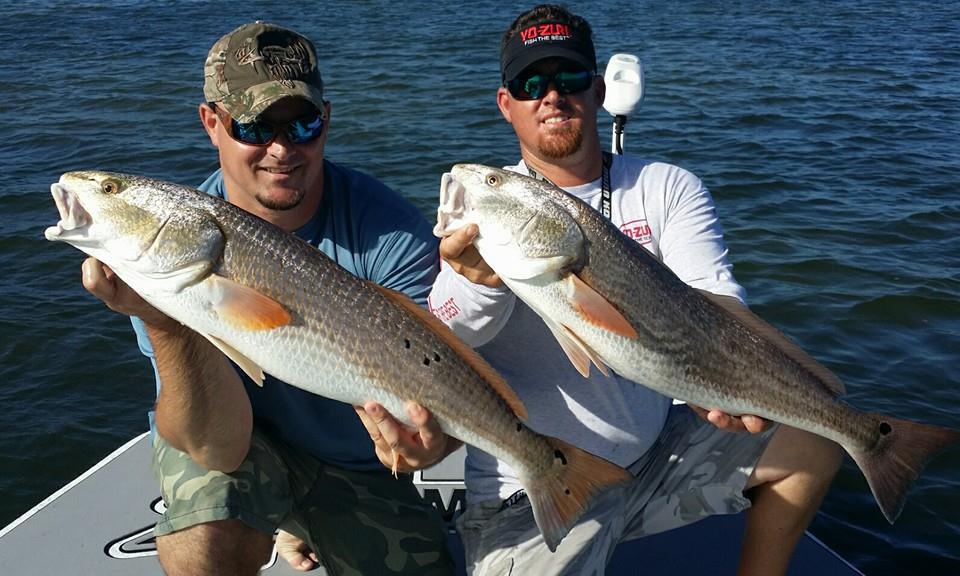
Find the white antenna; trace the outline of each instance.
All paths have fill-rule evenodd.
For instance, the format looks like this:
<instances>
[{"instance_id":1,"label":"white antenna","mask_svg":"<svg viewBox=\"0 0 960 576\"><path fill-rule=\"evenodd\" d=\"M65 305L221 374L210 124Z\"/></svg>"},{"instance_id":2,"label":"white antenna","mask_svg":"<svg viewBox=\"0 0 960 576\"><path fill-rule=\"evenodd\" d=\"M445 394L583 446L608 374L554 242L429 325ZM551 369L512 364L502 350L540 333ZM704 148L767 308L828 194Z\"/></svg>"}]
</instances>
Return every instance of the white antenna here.
<instances>
[{"instance_id":1,"label":"white antenna","mask_svg":"<svg viewBox=\"0 0 960 576\"><path fill-rule=\"evenodd\" d=\"M643 75L641 62L638 57L630 54L615 54L610 59L605 70L604 79L606 87L606 94L603 106L614 118L611 148L612 153L622 154L622 140L623 128L628 118L640 103L643 97Z\"/></svg>"}]
</instances>

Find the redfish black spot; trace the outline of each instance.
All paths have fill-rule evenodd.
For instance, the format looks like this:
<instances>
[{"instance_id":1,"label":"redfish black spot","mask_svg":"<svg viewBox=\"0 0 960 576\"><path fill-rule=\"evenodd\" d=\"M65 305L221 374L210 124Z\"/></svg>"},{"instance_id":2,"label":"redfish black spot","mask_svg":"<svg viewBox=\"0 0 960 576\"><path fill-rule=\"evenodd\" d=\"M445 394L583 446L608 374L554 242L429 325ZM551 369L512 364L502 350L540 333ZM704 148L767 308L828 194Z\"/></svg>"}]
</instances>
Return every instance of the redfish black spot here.
<instances>
[{"instance_id":1,"label":"redfish black spot","mask_svg":"<svg viewBox=\"0 0 960 576\"><path fill-rule=\"evenodd\" d=\"M409 339L404 339L405 350L406 349L410 349L411 345Z\"/></svg>"},{"instance_id":2,"label":"redfish black spot","mask_svg":"<svg viewBox=\"0 0 960 576\"><path fill-rule=\"evenodd\" d=\"M571 493L569 489L565 489L564 491L565 495L570 495Z\"/></svg>"},{"instance_id":3,"label":"redfish black spot","mask_svg":"<svg viewBox=\"0 0 960 576\"><path fill-rule=\"evenodd\" d=\"M518 422L516 425L516 430L517 432L521 432L522 430L522 424Z\"/></svg>"},{"instance_id":4,"label":"redfish black spot","mask_svg":"<svg viewBox=\"0 0 960 576\"><path fill-rule=\"evenodd\" d=\"M889 423L885 422L881 422L879 428L880 432L882 435L886 435L892 432L892 428Z\"/></svg>"},{"instance_id":5,"label":"redfish black spot","mask_svg":"<svg viewBox=\"0 0 960 576\"><path fill-rule=\"evenodd\" d=\"M426 357L424 357L423 362L425 366L429 366L430 364L430 359Z\"/></svg>"},{"instance_id":6,"label":"redfish black spot","mask_svg":"<svg viewBox=\"0 0 960 576\"><path fill-rule=\"evenodd\" d=\"M438 353L434 353L433 360L437 362L439 362L441 358L440 357Z\"/></svg>"},{"instance_id":7,"label":"redfish black spot","mask_svg":"<svg viewBox=\"0 0 960 576\"><path fill-rule=\"evenodd\" d=\"M561 461L562 465L567 465L567 460L564 454L559 450L555 450L554 456Z\"/></svg>"}]
</instances>

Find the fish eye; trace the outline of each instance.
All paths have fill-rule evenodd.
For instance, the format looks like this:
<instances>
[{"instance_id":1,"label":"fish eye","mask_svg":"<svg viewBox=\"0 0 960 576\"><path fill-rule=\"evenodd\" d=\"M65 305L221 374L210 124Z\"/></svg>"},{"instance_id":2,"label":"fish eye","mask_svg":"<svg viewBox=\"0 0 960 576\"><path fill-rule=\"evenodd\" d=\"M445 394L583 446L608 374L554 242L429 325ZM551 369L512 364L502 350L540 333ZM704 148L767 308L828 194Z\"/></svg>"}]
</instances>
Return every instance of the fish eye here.
<instances>
[{"instance_id":1,"label":"fish eye","mask_svg":"<svg viewBox=\"0 0 960 576\"><path fill-rule=\"evenodd\" d=\"M487 185L491 186L495 186L499 185L500 180L498 176L494 174L491 174L486 177L486 181Z\"/></svg>"},{"instance_id":2,"label":"fish eye","mask_svg":"<svg viewBox=\"0 0 960 576\"><path fill-rule=\"evenodd\" d=\"M117 181L110 179L103 181L101 186L104 193L109 194L116 194L120 192L120 185Z\"/></svg>"}]
</instances>

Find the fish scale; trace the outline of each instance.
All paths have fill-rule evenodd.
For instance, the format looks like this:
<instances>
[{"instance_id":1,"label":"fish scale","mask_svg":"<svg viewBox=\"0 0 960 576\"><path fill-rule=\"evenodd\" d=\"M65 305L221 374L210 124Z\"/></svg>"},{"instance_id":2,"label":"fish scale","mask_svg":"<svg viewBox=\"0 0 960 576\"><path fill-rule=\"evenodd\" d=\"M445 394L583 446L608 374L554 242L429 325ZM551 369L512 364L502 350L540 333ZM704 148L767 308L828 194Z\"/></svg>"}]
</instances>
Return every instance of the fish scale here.
<instances>
[{"instance_id":1,"label":"fish scale","mask_svg":"<svg viewBox=\"0 0 960 576\"><path fill-rule=\"evenodd\" d=\"M906 493L932 454L960 441L960 432L856 410L838 398L844 387L837 378L786 337L741 306L689 287L659 260L586 203L547 182L504 170L476 164L457 164L451 172L459 187L443 187L437 231L444 235L473 222L480 230L475 242L483 258L515 294L543 318L577 368L586 376L591 363L673 398L736 415L749 413L808 431L839 443L860 466L885 517L892 523L903 509Z\"/></svg>"},{"instance_id":2,"label":"fish scale","mask_svg":"<svg viewBox=\"0 0 960 576\"><path fill-rule=\"evenodd\" d=\"M524 424L525 409L519 399L497 373L438 320L404 296L355 277L311 245L269 223L222 200L183 186L135 176L100 172L67 172L50 188L61 215L61 222L45 231L48 240L68 242L111 267L115 273L156 308L206 337L260 384L263 371L297 388L353 405L376 401L401 420L408 421L406 402L416 402L430 411L445 432L502 459L518 471L548 548L554 550L576 520L603 489L632 479L624 469L557 439L539 435Z\"/></svg>"}]
</instances>

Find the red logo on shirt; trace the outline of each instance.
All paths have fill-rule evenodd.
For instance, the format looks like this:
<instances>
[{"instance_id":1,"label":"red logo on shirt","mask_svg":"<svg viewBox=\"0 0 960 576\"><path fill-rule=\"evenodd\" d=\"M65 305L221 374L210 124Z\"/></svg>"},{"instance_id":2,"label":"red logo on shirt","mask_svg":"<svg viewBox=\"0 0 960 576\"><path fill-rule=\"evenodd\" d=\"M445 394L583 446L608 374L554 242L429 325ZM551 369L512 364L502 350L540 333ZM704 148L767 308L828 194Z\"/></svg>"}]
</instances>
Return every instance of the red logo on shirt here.
<instances>
[{"instance_id":1,"label":"red logo on shirt","mask_svg":"<svg viewBox=\"0 0 960 576\"><path fill-rule=\"evenodd\" d=\"M434 307L428 298L428 304L430 312L439 319L444 322L448 322L453 318L460 314L461 310L457 305L452 297L449 298L438 307Z\"/></svg>"},{"instance_id":2,"label":"red logo on shirt","mask_svg":"<svg viewBox=\"0 0 960 576\"><path fill-rule=\"evenodd\" d=\"M620 228L623 233L637 242L642 245L649 244L652 240L652 235L650 227L646 220L642 219L643 220L636 220L622 224Z\"/></svg>"}]
</instances>

